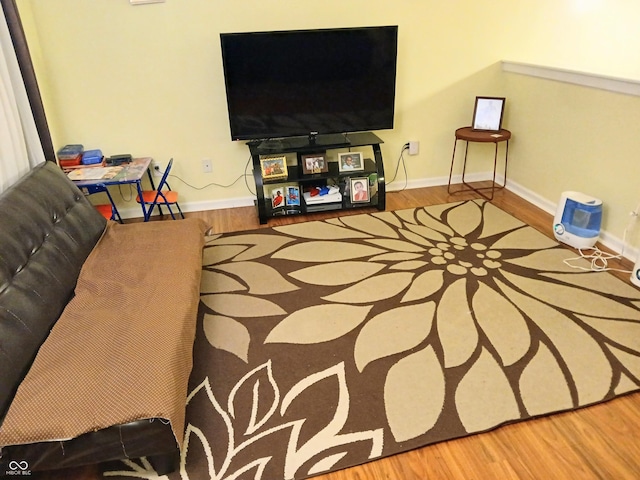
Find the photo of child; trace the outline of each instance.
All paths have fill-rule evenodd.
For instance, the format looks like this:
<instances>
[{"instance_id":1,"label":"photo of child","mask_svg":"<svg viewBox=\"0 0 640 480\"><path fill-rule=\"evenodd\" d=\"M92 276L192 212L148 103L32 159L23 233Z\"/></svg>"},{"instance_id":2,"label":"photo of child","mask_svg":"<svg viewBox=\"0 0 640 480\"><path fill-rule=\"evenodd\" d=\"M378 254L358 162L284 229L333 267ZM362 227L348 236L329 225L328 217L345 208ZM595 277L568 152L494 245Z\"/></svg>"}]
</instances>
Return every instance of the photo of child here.
<instances>
[{"instance_id":1,"label":"photo of child","mask_svg":"<svg viewBox=\"0 0 640 480\"><path fill-rule=\"evenodd\" d=\"M362 153L358 152L349 152L347 153L343 153L339 155L339 172L360 171L364 169L362 158Z\"/></svg>"},{"instance_id":2,"label":"photo of child","mask_svg":"<svg viewBox=\"0 0 640 480\"><path fill-rule=\"evenodd\" d=\"M352 178L351 181L350 190L350 194L351 202L354 203L369 202L369 185L368 178Z\"/></svg>"}]
</instances>

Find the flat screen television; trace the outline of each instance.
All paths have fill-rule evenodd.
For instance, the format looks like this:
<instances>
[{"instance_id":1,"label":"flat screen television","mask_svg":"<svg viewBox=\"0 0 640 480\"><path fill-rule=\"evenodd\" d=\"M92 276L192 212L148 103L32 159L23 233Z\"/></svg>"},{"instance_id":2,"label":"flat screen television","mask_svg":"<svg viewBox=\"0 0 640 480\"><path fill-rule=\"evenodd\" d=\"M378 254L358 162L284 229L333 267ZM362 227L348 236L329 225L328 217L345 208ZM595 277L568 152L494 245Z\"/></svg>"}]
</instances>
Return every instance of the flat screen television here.
<instances>
[{"instance_id":1,"label":"flat screen television","mask_svg":"<svg viewBox=\"0 0 640 480\"><path fill-rule=\"evenodd\" d=\"M393 128L396 75L398 26L377 26L367 27L221 34L222 57L231 134L233 140L260 140L304 136L313 139L337 134Z\"/></svg>"}]
</instances>

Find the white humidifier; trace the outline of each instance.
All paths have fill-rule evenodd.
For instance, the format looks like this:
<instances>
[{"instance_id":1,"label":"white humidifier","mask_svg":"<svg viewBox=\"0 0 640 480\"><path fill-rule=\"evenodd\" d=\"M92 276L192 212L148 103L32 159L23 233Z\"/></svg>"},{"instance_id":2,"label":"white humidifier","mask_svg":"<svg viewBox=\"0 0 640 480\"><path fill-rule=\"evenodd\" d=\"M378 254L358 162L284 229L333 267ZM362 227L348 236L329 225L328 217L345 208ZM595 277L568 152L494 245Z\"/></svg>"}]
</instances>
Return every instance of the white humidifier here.
<instances>
[{"instance_id":1,"label":"white humidifier","mask_svg":"<svg viewBox=\"0 0 640 480\"><path fill-rule=\"evenodd\" d=\"M633 284L639 287L640 287L640 259L638 259L633 267L630 279Z\"/></svg>"},{"instance_id":2,"label":"white humidifier","mask_svg":"<svg viewBox=\"0 0 640 480\"><path fill-rule=\"evenodd\" d=\"M579 192L568 191L562 193L554 219L553 227L555 238L560 241L578 249L584 249L593 247L599 238L602 218L602 201L598 199Z\"/></svg>"}]
</instances>

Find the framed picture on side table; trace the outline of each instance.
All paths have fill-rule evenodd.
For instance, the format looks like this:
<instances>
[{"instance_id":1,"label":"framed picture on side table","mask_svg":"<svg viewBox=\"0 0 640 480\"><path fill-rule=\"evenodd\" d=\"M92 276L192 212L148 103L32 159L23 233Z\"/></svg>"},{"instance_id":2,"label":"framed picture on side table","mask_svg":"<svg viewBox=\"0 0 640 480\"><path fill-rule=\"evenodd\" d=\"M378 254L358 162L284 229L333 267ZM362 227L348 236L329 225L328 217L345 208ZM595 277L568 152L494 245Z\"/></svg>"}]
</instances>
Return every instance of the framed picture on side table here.
<instances>
[{"instance_id":1,"label":"framed picture on side table","mask_svg":"<svg viewBox=\"0 0 640 480\"><path fill-rule=\"evenodd\" d=\"M497 131L501 130L502 120L506 99L503 97L483 97L477 96L475 102L472 129L478 131Z\"/></svg>"}]
</instances>

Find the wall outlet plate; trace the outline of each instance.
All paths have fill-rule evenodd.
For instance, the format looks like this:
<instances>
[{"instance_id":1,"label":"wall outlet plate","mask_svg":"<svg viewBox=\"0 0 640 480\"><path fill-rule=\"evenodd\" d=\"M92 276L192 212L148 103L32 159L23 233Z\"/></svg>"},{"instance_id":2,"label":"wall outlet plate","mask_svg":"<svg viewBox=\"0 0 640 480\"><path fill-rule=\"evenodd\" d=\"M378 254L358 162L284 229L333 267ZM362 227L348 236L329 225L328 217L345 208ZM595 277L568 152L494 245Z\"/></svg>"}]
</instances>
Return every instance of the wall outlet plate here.
<instances>
[{"instance_id":1,"label":"wall outlet plate","mask_svg":"<svg viewBox=\"0 0 640 480\"><path fill-rule=\"evenodd\" d=\"M419 141L410 141L409 144L409 155L417 155L419 152Z\"/></svg>"},{"instance_id":2,"label":"wall outlet plate","mask_svg":"<svg viewBox=\"0 0 640 480\"><path fill-rule=\"evenodd\" d=\"M152 160L150 166L151 169L154 177L160 177L162 176L164 171L162 167L158 161L154 160Z\"/></svg>"}]
</instances>

